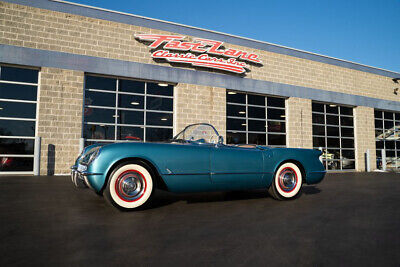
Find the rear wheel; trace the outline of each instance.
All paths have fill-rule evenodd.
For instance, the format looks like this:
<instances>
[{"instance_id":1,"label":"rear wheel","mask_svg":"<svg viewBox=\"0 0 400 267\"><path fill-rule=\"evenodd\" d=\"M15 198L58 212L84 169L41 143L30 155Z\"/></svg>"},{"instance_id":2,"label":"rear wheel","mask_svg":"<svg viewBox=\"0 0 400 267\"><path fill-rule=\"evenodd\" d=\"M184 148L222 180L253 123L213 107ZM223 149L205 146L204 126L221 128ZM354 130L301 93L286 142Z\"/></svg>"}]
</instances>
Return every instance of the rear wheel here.
<instances>
[{"instance_id":1,"label":"rear wheel","mask_svg":"<svg viewBox=\"0 0 400 267\"><path fill-rule=\"evenodd\" d=\"M272 197L278 200L287 200L296 198L298 195L302 186L303 179L301 171L299 167L295 163L287 162L281 165L280 165L278 169L275 174L274 179L269 189L269 192Z\"/></svg>"},{"instance_id":2,"label":"rear wheel","mask_svg":"<svg viewBox=\"0 0 400 267\"><path fill-rule=\"evenodd\" d=\"M153 175L150 168L145 163L138 161L126 163L117 166L111 174L108 180L107 186L104 192L105 197L109 203L118 208L124 210L132 210L145 207L150 201L153 194Z\"/></svg>"}]
</instances>

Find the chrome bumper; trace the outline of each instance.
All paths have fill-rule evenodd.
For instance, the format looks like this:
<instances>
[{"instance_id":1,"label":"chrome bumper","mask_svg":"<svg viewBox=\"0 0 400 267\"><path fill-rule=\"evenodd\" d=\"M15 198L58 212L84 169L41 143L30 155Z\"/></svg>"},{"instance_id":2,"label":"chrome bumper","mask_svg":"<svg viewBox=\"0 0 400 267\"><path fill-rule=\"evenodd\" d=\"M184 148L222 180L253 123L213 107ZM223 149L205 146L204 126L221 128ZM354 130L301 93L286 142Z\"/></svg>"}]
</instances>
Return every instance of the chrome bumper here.
<instances>
[{"instance_id":1,"label":"chrome bumper","mask_svg":"<svg viewBox=\"0 0 400 267\"><path fill-rule=\"evenodd\" d=\"M86 171L83 171L79 170L78 166L74 165L75 166L71 166L71 178L72 182L76 187L80 188L84 188L88 187L92 189L94 188L90 185L90 184L87 177L89 175L102 175L102 173L91 173L85 170Z\"/></svg>"},{"instance_id":2,"label":"chrome bumper","mask_svg":"<svg viewBox=\"0 0 400 267\"><path fill-rule=\"evenodd\" d=\"M86 180L85 177L82 172L78 171L77 165L76 167L75 165L71 167L71 178L72 182L76 187L81 188L85 188L89 186L89 184L86 177Z\"/></svg>"}]
</instances>

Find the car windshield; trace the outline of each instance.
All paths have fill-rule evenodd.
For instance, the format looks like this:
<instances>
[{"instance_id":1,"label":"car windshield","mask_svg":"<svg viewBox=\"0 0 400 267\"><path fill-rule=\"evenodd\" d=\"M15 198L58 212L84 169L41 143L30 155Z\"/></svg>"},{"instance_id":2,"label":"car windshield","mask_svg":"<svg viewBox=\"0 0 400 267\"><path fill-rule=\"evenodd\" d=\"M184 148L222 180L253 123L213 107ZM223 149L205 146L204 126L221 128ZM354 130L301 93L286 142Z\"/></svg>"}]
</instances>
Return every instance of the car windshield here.
<instances>
[{"instance_id":1,"label":"car windshield","mask_svg":"<svg viewBox=\"0 0 400 267\"><path fill-rule=\"evenodd\" d=\"M174 142L186 142L207 143L214 144L218 143L219 135L218 133L212 125L206 124L194 124L188 126L171 140Z\"/></svg>"}]
</instances>

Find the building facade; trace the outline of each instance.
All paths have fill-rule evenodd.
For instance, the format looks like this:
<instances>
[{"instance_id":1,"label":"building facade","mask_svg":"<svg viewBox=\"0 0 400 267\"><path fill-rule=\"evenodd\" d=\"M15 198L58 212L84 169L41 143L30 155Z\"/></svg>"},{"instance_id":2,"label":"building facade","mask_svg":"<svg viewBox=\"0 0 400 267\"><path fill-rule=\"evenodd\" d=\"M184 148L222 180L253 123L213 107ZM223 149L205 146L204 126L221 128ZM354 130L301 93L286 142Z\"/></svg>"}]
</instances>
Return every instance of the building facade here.
<instances>
[{"instance_id":1,"label":"building facade","mask_svg":"<svg viewBox=\"0 0 400 267\"><path fill-rule=\"evenodd\" d=\"M365 171L367 162L372 169L381 168L383 164L392 169L400 169L400 97L397 93L399 73L376 68L259 41L177 24L55 0L10 0L0 2L0 155L1 161L0 174L33 173L34 167L40 168L40 174L66 174L78 154L83 140L85 144L130 141L134 142L167 140L191 123L205 122L213 124L228 144L244 143L282 147L314 148L323 150L323 160L327 170L341 170ZM40 160L35 163L34 154L40 153ZM38 146L37 137L42 140Z\"/></svg>"}]
</instances>

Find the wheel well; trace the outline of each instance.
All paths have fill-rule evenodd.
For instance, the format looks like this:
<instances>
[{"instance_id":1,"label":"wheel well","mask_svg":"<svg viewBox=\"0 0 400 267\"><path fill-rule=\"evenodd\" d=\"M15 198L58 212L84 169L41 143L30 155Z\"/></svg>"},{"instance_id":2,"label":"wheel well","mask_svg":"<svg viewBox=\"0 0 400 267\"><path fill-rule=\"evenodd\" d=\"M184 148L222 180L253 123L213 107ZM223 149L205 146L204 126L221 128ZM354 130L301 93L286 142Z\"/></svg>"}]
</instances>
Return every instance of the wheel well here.
<instances>
[{"instance_id":1,"label":"wheel well","mask_svg":"<svg viewBox=\"0 0 400 267\"><path fill-rule=\"evenodd\" d=\"M109 170L106 177L106 180L101 190L101 194L107 185L108 181L110 175L117 166L124 163L134 161L140 161L146 164L151 170L152 174L154 174L155 181L155 185L157 189L165 190L169 190L168 189L165 183L161 177L156 167L149 161L145 159L136 157L133 157L129 158L125 158L118 161L113 164Z\"/></svg>"},{"instance_id":2,"label":"wheel well","mask_svg":"<svg viewBox=\"0 0 400 267\"><path fill-rule=\"evenodd\" d=\"M296 164L299 168L301 172L303 179L302 183L305 183L306 181L306 174L305 170L303 166L299 161L291 159L287 159L289 160L282 161L278 166L275 171L275 173L276 173L280 166L283 165L283 164L288 162Z\"/></svg>"}]
</instances>

